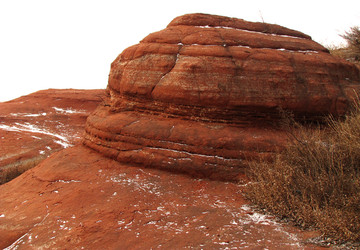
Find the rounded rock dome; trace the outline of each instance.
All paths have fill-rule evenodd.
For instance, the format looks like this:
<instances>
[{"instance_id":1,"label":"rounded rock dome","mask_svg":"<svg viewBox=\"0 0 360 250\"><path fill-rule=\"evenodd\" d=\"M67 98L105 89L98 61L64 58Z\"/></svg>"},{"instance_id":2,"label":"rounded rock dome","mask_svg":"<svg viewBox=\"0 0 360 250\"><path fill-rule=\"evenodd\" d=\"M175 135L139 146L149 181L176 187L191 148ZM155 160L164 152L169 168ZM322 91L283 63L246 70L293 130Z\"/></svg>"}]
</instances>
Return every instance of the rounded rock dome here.
<instances>
[{"instance_id":1,"label":"rounded rock dome","mask_svg":"<svg viewBox=\"0 0 360 250\"><path fill-rule=\"evenodd\" d=\"M108 87L109 98L107 105L99 107L88 119L84 144L119 161L132 163L203 176L226 179L235 179L242 174L242 160L249 157L269 154L285 144L286 139L283 131L279 130L273 122L278 119L278 108L287 110L297 116L315 120L326 114L342 115L347 109L354 92L359 90L360 76L359 70L355 65L331 56L327 49L315 42L306 34L277 25L249 22L240 19L204 14L188 14L174 19L164 30L150 34L139 43L124 50L111 65Z\"/></svg>"}]
</instances>

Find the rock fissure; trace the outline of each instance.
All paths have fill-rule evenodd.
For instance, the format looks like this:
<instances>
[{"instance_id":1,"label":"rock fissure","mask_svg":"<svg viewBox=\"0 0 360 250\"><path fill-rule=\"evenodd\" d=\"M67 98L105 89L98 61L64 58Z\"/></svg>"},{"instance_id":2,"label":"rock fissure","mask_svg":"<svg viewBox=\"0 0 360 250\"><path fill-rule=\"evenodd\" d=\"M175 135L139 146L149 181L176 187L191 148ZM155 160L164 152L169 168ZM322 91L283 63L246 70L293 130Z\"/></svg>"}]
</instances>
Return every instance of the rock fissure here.
<instances>
[{"instance_id":1,"label":"rock fissure","mask_svg":"<svg viewBox=\"0 0 360 250\"><path fill-rule=\"evenodd\" d=\"M222 35L220 31L219 34L221 38L223 41L223 45L225 49L230 56L232 64L234 65L234 69L235 71L232 77L232 81L229 81L228 87L224 89L225 94L227 91L228 95L226 105L227 106L229 105L231 98L231 93L233 89L233 85L236 84L238 84L236 77L237 76L241 77L241 73L240 68L237 64L232 52L230 51L229 47L226 43L225 40Z\"/></svg>"},{"instance_id":2,"label":"rock fissure","mask_svg":"<svg viewBox=\"0 0 360 250\"><path fill-rule=\"evenodd\" d=\"M180 53L182 46L183 45L180 45L178 51L176 55L175 61L174 63L167 72L163 74L159 80L152 88L150 92L150 96L154 95L153 94L153 92L158 84L161 84L161 82L167 75L171 73L171 72L174 68L175 67L177 62L179 59Z\"/></svg>"}]
</instances>

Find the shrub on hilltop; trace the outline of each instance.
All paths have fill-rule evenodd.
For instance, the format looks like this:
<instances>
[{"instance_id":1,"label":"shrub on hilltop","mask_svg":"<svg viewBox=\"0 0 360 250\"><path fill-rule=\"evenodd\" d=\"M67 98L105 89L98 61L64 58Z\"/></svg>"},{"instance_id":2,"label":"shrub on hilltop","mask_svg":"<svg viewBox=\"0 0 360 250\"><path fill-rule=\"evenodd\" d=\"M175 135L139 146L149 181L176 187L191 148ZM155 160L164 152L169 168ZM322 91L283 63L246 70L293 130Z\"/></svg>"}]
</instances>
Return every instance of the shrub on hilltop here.
<instances>
[{"instance_id":1,"label":"shrub on hilltop","mask_svg":"<svg viewBox=\"0 0 360 250\"><path fill-rule=\"evenodd\" d=\"M360 65L360 27L356 26L350 28L350 30L341 35L340 36L346 40L347 44L347 46L343 47L330 46L329 51L334 55L342 58L352 62L358 65Z\"/></svg>"},{"instance_id":2,"label":"shrub on hilltop","mask_svg":"<svg viewBox=\"0 0 360 250\"><path fill-rule=\"evenodd\" d=\"M348 43L348 47L352 50L355 56L357 61L359 61L360 59L360 27L356 26L349 29L351 30L344 33L346 34L341 35Z\"/></svg>"}]
</instances>

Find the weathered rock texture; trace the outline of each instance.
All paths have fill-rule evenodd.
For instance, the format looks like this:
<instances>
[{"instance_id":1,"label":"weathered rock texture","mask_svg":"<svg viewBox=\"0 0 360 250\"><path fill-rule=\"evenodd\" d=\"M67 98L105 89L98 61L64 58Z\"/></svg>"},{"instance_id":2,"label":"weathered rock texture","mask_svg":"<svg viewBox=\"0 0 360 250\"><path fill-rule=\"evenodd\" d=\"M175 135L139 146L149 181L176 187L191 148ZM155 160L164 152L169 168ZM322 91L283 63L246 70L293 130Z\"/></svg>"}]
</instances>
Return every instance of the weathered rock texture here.
<instances>
[{"instance_id":1,"label":"weathered rock texture","mask_svg":"<svg viewBox=\"0 0 360 250\"><path fill-rule=\"evenodd\" d=\"M35 167L12 181L0 186L0 248L17 249L83 249L145 249L156 248L173 249L186 248L217 249L221 248L282 249L318 249L314 246L302 244L305 239L319 235L315 232L303 232L288 225L277 222L272 218L254 211L242 195L243 184L195 178L157 169L141 168L136 166L153 167L217 179L235 180L242 176L241 165L243 159L269 154L286 143L285 133L276 127L278 107L292 111L298 116L314 119L328 113L339 115L346 110L352 89L358 90L359 72L352 65L331 57L324 48L304 34L278 26L207 15L196 14L176 18L165 30L149 35L139 44L125 50L113 63L108 86L108 99L87 120L84 144L100 153L80 145L57 152ZM0 119L15 119L12 124L2 124L2 128L34 128L23 119L38 115L46 125L45 116L61 116L63 111L85 109L88 104L79 100L79 106L69 106L56 97L51 103L61 102L63 106L44 107L33 100L33 109L14 114L10 106ZM45 133L25 134L35 140ZM62 129L55 127L46 128L53 133ZM68 124L74 124L69 114ZM16 132L2 129L10 134Z\"/></svg>"},{"instance_id":2,"label":"weathered rock texture","mask_svg":"<svg viewBox=\"0 0 360 250\"><path fill-rule=\"evenodd\" d=\"M24 170L37 164L51 154L62 149L73 145L81 141L83 134L85 121L88 115L93 112L101 101L101 97L105 95L105 90L86 90L64 89L51 89L41 91L6 102L0 103L0 184L5 181L4 172L10 169L19 168Z\"/></svg>"},{"instance_id":3,"label":"weathered rock texture","mask_svg":"<svg viewBox=\"0 0 360 250\"><path fill-rule=\"evenodd\" d=\"M156 249L175 249L190 248L216 249L223 248L318 249L311 245L303 244L303 240L320 235L316 232L304 232L285 224L281 224L272 217L256 212L243 197L242 192L244 185L195 178L154 169L146 169L112 160L81 145L70 147L53 154L47 158L49 154L62 148L67 144L76 144L83 131L86 116L97 104L105 90L45 90L5 103L0 103L0 166L22 164L37 157L46 157L39 165L0 187L0 249ZM62 144L54 142L62 140Z\"/></svg>"},{"instance_id":4,"label":"weathered rock texture","mask_svg":"<svg viewBox=\"0 0 360 250\"><path fill-rule=\"evenodd\" d=\"M277 128L276 124L279 119L279 108L293 112L295 116L313 120L327 114L341 115L347 110L353 91L359 89L360 75L359 70L353 65L330 55L327 49L312 40L305 34L276 25L261 23L252 23L239 19L201 14L191 14L175 18L164 30L150 34L139 43L123 51L112 64L108 86L109 100L107 106L100 107L87 121L84 144L118 161L138 163L142 165L189 173L193 175L204 176L230 180L239 178L243 159L268 154L282 147L287 139L284 133Z\"/></svg>"},{"instance_id":5,"label":"weathered rock texture","mask_svg":"<svg viewBox=\"0 0 360 250\"><path fill-rule=\"evenodd\" d=\"M240 249L244 248L255 249L322 249L301 243L307 238L317 236L316 232L304 232L285 224L281 224L269 216L254 211L242 195L242 187L235 183L227 183L202 179L194 179L184 175L174 174L154 169L143 169L111 160L85 147L79 145L54 154L39 165L12 181L0 186L0 249L11 246L7 249L184 249Z\"/></svg>"}]
</instances>

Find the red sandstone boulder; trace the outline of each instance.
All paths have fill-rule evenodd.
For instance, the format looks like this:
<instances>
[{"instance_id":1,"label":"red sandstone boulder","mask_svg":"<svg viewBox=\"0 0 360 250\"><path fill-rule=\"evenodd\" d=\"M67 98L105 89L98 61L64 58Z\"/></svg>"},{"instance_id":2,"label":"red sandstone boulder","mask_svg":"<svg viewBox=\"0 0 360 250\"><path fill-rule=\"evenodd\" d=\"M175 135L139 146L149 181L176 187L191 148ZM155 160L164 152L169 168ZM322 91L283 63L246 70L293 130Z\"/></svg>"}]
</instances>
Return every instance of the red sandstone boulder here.
<instances>
[{"instance_id":1,"label":"red sandstone boulder","mask_svg":"<svg viewBox=\"0 0 360 250\"><path fill-rule=\"evenodd\" d=\"M354 65L329 55L328 50L303 33L272 24L246 22L240 19L201 14L191 14L175 18L164 30L150 34L139 43L123 51L112 64L108 86L109 100L106 106L99 107L87 122L84 144L107 156L122 162L130 162L163 169L220 179L235 180L242 176L242 161L253 157L266 156L283 147L286 142L286 134L277 127L279 109L290 111L297 117L313 120L327 114L342 115L347 109L354 91L359 91L360 72Z\"/></svg>"}]
</instances>

